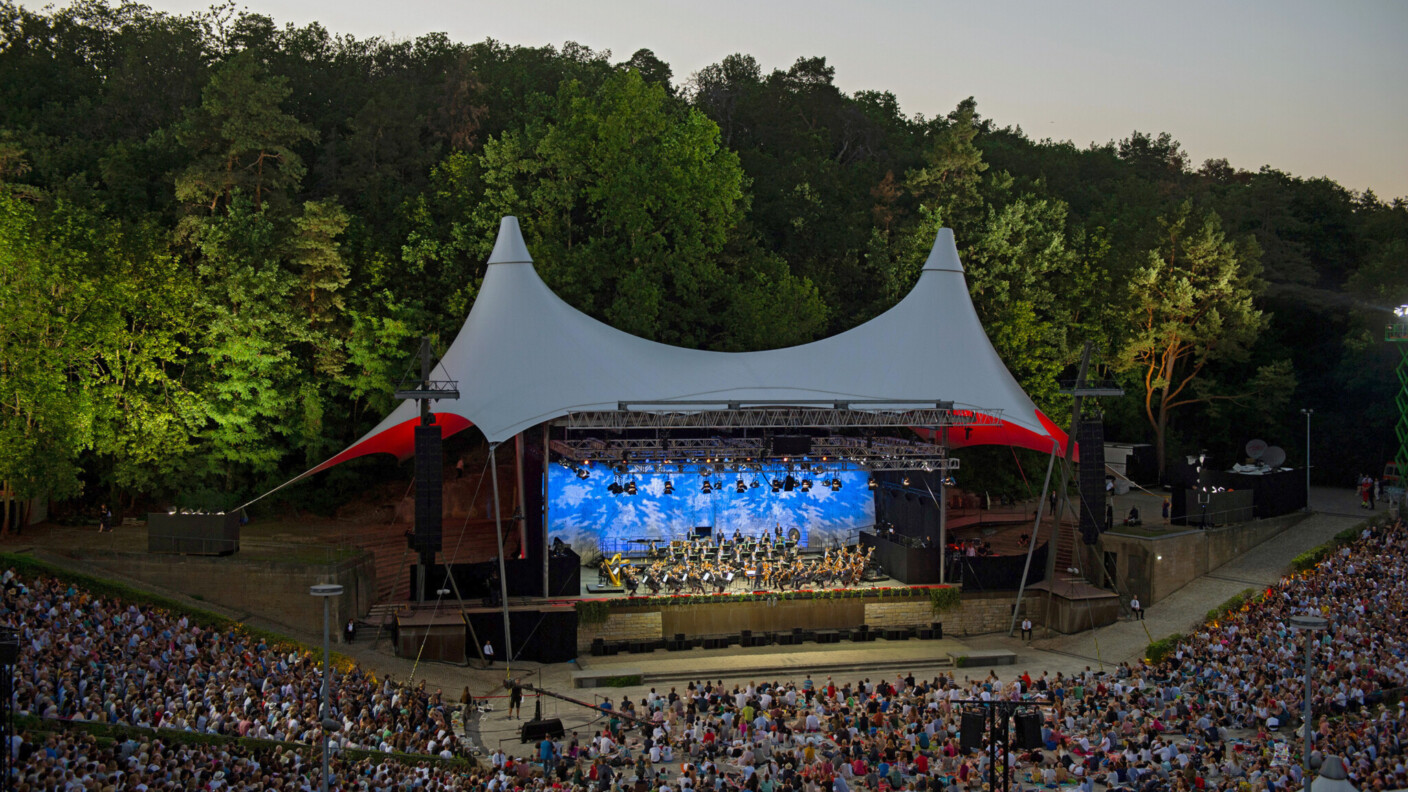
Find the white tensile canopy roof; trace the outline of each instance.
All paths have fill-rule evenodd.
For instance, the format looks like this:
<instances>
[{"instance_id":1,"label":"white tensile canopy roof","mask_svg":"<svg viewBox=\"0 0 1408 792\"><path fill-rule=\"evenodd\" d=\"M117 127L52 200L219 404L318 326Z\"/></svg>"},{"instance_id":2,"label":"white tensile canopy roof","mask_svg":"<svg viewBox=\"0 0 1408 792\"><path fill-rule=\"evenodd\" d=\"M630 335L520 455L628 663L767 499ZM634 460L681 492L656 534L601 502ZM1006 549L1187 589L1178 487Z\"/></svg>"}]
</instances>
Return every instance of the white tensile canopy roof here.
<instances>
[{"instance_id":1,"label":"white tensile canopy roof","mask_svg":"<svg viewBox=\"0 0 1408 792\"><path fill-rule=\"evenodd\" d=\"M490 442L503 442L536 425L576 413L618 410L623 403L714 402L716 410L729 403L818 405L832 402L852 404L851 409L895 409L947 402L1000 420L950 433L950 445L1005 444L1051 452L1054 441L1064 446L1065 434L1040 413L998 357L975 314L951 230L941 228L914 289L892 309L851 330L804 345L767 351L732 353L679 348L636 337L587 316L555 295L537 275L515 217L504 217L479 295L464 325L438 365L449 379L458 380L459 398L434 401L432 409L445 436L476 425ZM392 453L404 459L413 452L413 427L420 421L416 402L406 401L348 449L303 475L370 453Z\"/></svg>"}]
</instances>

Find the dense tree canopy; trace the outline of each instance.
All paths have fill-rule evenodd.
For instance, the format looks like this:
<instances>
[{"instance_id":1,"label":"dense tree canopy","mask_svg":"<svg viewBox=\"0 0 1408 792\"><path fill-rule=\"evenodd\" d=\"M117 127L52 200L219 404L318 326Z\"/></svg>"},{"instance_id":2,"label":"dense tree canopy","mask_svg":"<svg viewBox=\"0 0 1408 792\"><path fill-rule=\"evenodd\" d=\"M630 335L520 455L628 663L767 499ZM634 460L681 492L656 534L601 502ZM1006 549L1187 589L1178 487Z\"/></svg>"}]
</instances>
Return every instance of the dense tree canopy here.
<instances>
[{"instance_id":1,"label":"dense tree canopy","mask_svg":"<svg viewBox=\"0 0 1408 792\"><path fill-rule=\"evenodd\" d=\"M6 492L74 500L196 497L227 504L323 459L379 420L423 333L444 348L474 302L499 216L518 214L545 280L568 302L631 333L673 344L730 351L797 344L854 326L892 306L913 285L937 227L954 227L976 307L999 353L1041 408L1066 416L1058 385L1087 339L1096 343L1100 375L1120 379L1129 396L1104 402L1110 438L1158 443L1165 456L1201 447L1229 462L1252 435L1301 453L1299 406L1314 407L1327 443L1317 447L1318 476L1329 483L1380 466L1390 450L1391 352L1381 341L1386 310L1408 298L1408 205L1266 168L1248 173L1215 158L1196 167L1169 133L1140 133L1089 148L1030 137L982 117L974 98L935 118L906 114L883 89L844 93L823 56L768 73L748 54L732 54L686 78L645 48L623 61L576 43L537 48L427 36L408 41L360 40L222 7L185 17L93 0L37 11L0 0L0 446L0 479Z\"/></svg>"}]
</instances>

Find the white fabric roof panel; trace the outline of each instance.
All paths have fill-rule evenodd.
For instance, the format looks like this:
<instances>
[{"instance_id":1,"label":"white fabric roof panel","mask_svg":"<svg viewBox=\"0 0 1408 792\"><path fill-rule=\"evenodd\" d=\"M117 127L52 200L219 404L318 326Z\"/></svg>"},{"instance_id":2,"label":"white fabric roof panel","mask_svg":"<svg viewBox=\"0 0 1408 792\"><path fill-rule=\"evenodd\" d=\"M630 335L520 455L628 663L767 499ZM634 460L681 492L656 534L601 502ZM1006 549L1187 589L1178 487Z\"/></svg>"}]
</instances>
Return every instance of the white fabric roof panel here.
<instances>
[{"instance_id":1,"label":"white fabric roof panel","mask_svg":"<svg viewBox=\"0 0 1408 792\"><path fill-rule=\"evenodd\" d=\"M793 403L810 407L817 402L890 400L908 406L945 401L999 415L1005 427L994 433L976 429L965 444L1000 442L1050 451L1053 438L1064 443L1064 434L1041 415L998 357L974 312L951 229L941 229L914 289L889 311L847 332L796 347L745 353L712 352L674 347L636 337L591 318L564 302L538 277L515 217L504 217L479 295L462 329L439 363L448 378L458 380L460 398L432 403L448 435L472 422L491 442L502 442L537 424L578 412L616 410L621 402L645 403L696 400ZM309 473L362 454L386 451L406 457L413 449L402 446L410 432L400 431L393 443L380 435L417 419L417 405L406 401L356 444Z\"/></svg>"}]
</instances>

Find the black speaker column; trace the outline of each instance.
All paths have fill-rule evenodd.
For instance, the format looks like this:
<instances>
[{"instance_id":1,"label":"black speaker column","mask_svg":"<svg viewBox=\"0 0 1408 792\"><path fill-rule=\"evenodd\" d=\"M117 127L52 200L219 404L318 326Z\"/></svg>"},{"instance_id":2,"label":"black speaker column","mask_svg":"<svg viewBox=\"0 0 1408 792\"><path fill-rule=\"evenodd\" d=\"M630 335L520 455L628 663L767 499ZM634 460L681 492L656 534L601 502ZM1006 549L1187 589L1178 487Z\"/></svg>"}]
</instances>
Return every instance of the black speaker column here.
<instances>
[{"instance_id":1,"label":"black speaker column","mask_svg":"<svg viewBox=\"0 0 1408 792\"><path fill-rule=\"evenodd\" d=\"M1105 528L1105 507L1106 503L1103 425L1103 415L1098 412L1083 417L1077 427L1077 439L1080 450L1078 477L1078 487L1080 495L1079 526L1083 541L1089 545L1094 544Z\"/></svg>"},{"instance_id":2,"label":"black speaker column","mask_svg":"<svg viewBox=\"0 0 1408 792\"><path fill-rule=\"evenodd\" d=\"M1018 713L1015 717L1017 742L1022 749L1032 750L1043 748L1041 730L1041 716L1036 713Z\"/></svg>"},{"instance_id":3,"label":"black speaker column","mask_svg":"<svg viewBox=\"0 0 1408 792\"><path fill-rule=\"evenodd\" d=\"M960 746L961 751L965 753L982 748L987 719L985 714L981 712L964 712L961 717Z\"/></svg>"},{"instance_id":4,"label":"black speaker column","mask_svg":"<svg viewBox=\"0 0 1408 792\"><path fill-rule=\"evenodd\" d=\"M426 569L434 565L436 555L442 547L443 462L441 429L438 425L416 425L414 432L415 456L415 525L410 546L420 555L420 564ZM424 597L424 592L414 592L414 598L421 601Z\"/></svg>"}]
</instances>

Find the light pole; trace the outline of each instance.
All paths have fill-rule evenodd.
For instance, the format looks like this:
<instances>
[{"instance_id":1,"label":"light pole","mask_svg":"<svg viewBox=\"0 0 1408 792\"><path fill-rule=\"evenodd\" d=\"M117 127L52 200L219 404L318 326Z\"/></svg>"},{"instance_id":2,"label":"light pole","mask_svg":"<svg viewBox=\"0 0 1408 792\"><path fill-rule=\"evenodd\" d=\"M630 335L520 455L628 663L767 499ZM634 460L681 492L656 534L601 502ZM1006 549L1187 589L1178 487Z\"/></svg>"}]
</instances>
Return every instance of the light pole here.
<instances>
[{"instance_id":1,"label":"light pole","mask_svg":"<svg viewBox=\"0 0 1408 792\"><path fill-rule=\"evenodd\" d=\"M1306 790L1311 788L1310 766L1311 744L1313 647L1316 634L1328 629L1328 621L1320 616L1308 615L1293 615L1289 621L1292 628L1302 630L1305 634L1306 667L1304 684L1305 694L1303 721L1304 756L1303 761L1303 783Z\"/></svg>"},{"instance_id":2,"label":"light pole","mask_svg":"<svg viewBox=\"0 0 1408 792\"><path fill-rule=\"evenodd\" d=\"M1314 413L1314 409L1304 408L1299 411L1306 417L1306 455L1305 459L1306 479L1306 488L1307 486L1305 512L1311 511L1310 503L1309 499L1310 495L1310 439L1311 417Z\"/></svg>"},{"instance_id":3,"label":"light pole","mask_svg":"<svg viewBox=\"0 0 1408 792\"><path fill-rule=\"evenodd\" d=\"M339 596L343 593L343 586L338 584L316 584L310 587L310 595L323 598L324 612L323 624L324 628L324 661L323 666L321 716L322 730L322 792L329 792L329 720L331 722L329 701L330 659L330 599Z\"/></svg>"}]
</instances>

